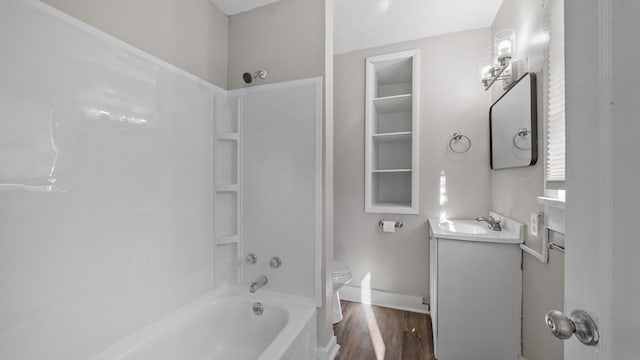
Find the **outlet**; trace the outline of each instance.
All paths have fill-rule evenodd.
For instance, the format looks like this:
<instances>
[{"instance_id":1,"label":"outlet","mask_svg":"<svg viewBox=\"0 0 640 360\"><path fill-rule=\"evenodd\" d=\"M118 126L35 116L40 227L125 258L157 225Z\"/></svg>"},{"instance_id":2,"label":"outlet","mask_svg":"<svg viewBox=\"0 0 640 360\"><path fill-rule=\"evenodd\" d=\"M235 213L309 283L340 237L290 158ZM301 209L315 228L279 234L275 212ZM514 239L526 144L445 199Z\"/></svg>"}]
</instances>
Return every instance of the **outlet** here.
<instances>
[{"instance_id":1,"label":"outlet","mask_svg":"<svg viewBox=\"0 0 640 360\"><path fill-rule=\"evenodd\" d=\"M538 235L538 231L540 226L541 214L539 213L534 212L530 214L530 220L529 231L531 235L537 237Z\"/></svg>"}]
</instances>

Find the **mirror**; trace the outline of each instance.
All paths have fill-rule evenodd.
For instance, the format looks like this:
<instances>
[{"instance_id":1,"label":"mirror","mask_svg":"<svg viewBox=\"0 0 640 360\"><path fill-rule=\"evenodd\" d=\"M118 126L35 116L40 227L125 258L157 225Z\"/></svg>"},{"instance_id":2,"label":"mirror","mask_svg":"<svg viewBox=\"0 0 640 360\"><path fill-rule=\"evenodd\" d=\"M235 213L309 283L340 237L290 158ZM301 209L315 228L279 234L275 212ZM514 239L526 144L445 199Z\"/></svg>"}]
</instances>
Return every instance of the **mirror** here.
<instances>
[{"instance_id":1,"label":"mirror","mask_svg":"<svg viewBox=\"0 0 640 360\"><path fill-rule=\"evenodd\" d=\"M491 152L490 156L492 169L501 169L532 166L537 162L537 101L536 78L534 73L526 73L505 93L491 106L489 114L490 120L490 130Z\"/></svg>"}]
</instances>

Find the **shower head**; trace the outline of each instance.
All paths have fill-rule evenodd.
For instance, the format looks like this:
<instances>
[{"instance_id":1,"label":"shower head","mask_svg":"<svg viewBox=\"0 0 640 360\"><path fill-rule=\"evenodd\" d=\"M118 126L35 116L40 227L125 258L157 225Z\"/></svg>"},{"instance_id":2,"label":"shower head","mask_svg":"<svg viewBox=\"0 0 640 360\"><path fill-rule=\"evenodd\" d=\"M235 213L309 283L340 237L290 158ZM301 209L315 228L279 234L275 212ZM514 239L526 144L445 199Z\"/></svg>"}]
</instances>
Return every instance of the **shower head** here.
<instances>
[{"instance_id":1,"label":"shower head","mask_svg":"<svg viewBox=\"0 0 640 360\"><path fill-rule=\"evenodd\" d=\"M262 69L264 70L259 70L257 71L253 74L246 72L243 75L243 80L247 85L252 83L255 78L265 79L266 78L268 74L266 69Z\"/></svg>"}]
</instances>

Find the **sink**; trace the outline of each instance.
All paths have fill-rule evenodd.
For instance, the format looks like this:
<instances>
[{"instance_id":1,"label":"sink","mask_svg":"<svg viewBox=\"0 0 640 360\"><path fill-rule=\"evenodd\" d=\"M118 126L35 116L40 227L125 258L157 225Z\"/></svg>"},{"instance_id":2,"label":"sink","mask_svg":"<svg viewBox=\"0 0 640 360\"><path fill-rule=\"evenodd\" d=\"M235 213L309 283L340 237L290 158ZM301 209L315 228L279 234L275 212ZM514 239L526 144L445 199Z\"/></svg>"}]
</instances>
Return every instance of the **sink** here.
<instances>
[{"instance_id":1,"label":"sink","mask_svg":"<svg viewBox=\"0 0 640 360\"><path fill-rule=\"evenodd\" d=\"M453 220L449 220L444 222L439 223L438 226L444 230L448 231L452 233L471 234L486 234L488 231L486 225L477 224L466 222Z\"/></svg>"},{"instance_id":2,"label":"sink","mask_svg":"<svg viewBox=\"0 0 640 360\"><path fill-rule=\"evenodd\" d=\"M442 221L439 219L429 219L430 237L441 239L446 239L468 241L474 241L496 243L519 244L523 243L524 225L497 213L493 212L488 213L496 219L501 220L502 227L502 231L497 231L489 229L487 224L470 219L449 219Z\"/></svg>"}]
</instances>

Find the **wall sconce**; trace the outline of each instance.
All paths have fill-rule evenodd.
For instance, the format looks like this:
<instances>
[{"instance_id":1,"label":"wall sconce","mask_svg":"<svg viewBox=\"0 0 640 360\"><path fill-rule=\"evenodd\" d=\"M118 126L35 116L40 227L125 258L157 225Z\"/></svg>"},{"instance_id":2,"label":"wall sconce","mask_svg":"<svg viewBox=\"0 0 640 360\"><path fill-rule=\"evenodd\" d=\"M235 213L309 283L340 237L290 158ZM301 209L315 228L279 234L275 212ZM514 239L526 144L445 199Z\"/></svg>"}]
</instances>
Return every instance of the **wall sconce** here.
<instances>
[{"instance_id":1,"label":"wall sconce","mask_svg":"<svg viewBox=\"0 0 640 360\"><path fill-rule=\"evenodd\" d=\"M515 76L515 69L511 66L514 52L515 53L515 29L504 29L495 34L494 46L487 48L482 59L481 68L481 76L482 82L486 91L498 80L504 80L506 88L512 83Z\"/></svg>"}]
</instances>

